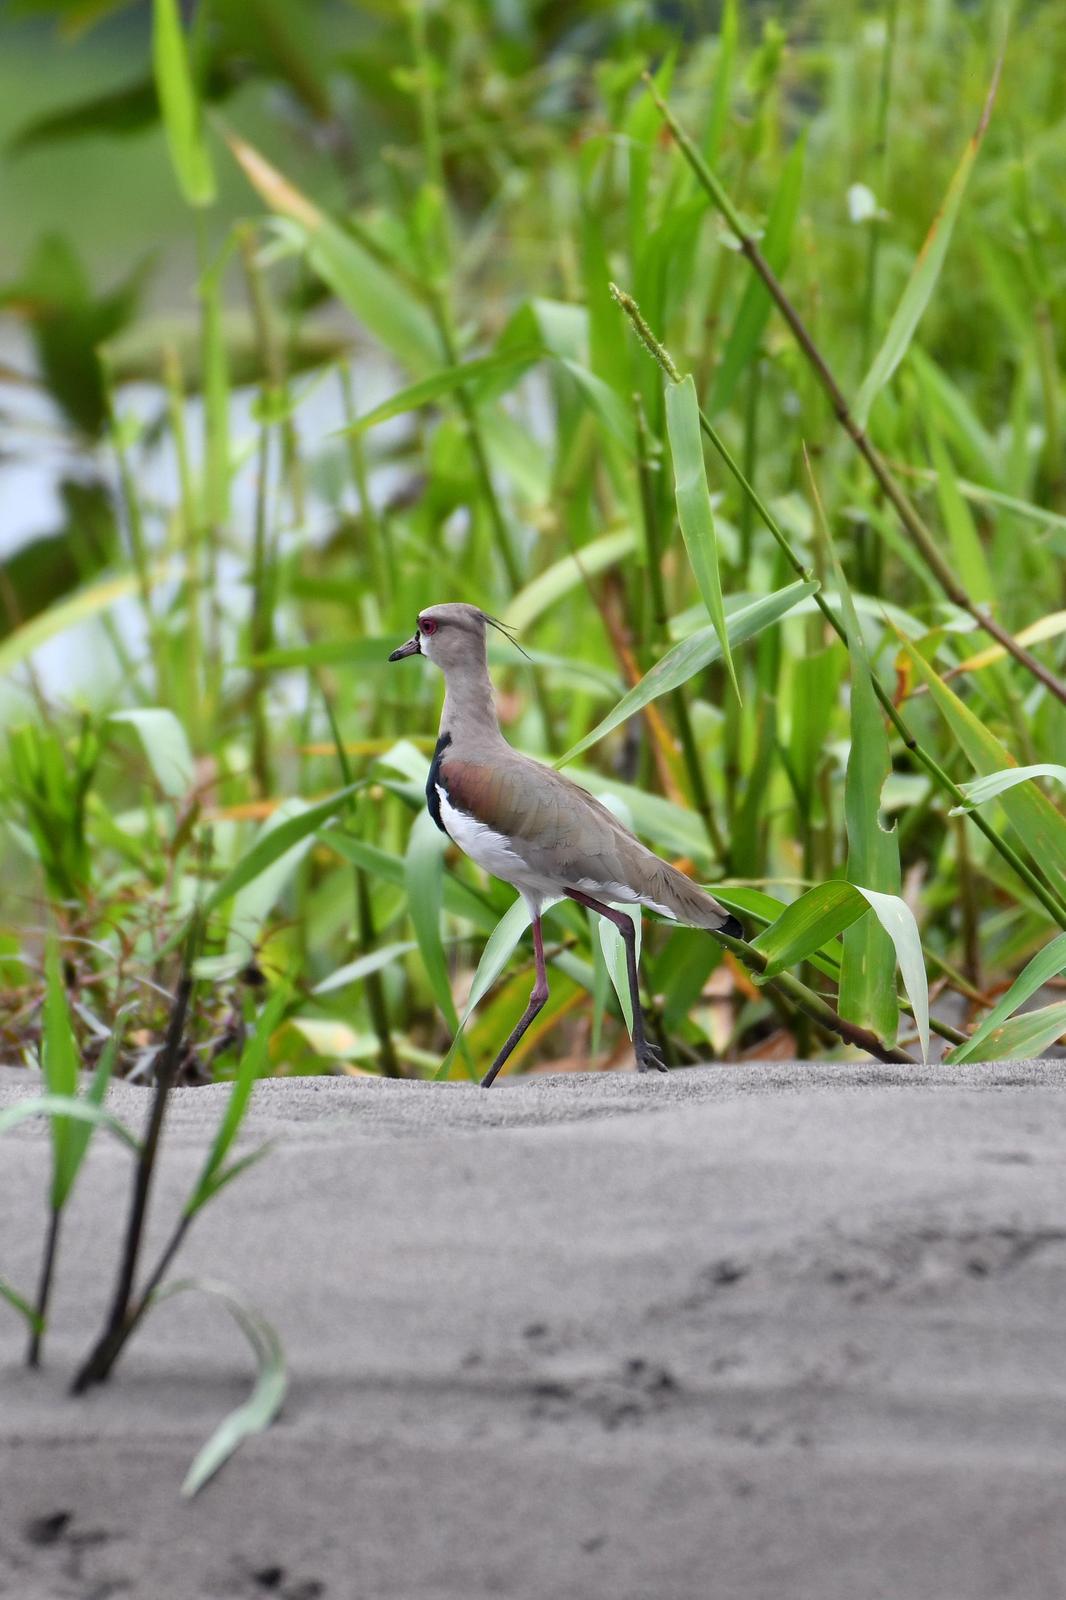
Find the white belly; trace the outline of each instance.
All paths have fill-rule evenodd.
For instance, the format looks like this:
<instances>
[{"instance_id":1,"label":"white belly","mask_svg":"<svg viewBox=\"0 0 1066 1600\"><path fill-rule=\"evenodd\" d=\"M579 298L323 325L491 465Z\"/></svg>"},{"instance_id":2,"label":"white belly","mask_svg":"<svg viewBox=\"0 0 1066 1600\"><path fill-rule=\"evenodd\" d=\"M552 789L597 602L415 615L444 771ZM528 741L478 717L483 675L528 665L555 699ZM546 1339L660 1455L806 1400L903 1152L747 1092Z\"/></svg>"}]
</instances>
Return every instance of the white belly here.
<instances>
[{"instance_id":1,"label":"white belly","mask_svg":"<svg viewBox=\"0 0 1066 1600\"><path fill-rule=\"evenodd\" d=\"M439 799L441 819L448 834L466 855L490 874L515 886L525 898L533 916L537 916L546 904L562 898L566 888L577 889L598 899L616 904L642 903L671 920L677 920L670 909L642 899L639 894L626 885L615 882L604 882L583 877L563 885L537 874L514 848L507 837L453 806L439 783L435 788Z\"/></svg>"},{"instance_id":2,"label":"white belly","mask_svg":"<svg viewBox=\"0 0 1066 1600\"><path fill-rule=\"evenodd\" d=\"M441 819L448 834L466 855L490 874L516 887L527 901L532 915L536 916L547 902L561 898L562 891L557 885L533 872L505 836L453 806L439 783L435 788L439 799Z\"/></svg>"}]
</instances>

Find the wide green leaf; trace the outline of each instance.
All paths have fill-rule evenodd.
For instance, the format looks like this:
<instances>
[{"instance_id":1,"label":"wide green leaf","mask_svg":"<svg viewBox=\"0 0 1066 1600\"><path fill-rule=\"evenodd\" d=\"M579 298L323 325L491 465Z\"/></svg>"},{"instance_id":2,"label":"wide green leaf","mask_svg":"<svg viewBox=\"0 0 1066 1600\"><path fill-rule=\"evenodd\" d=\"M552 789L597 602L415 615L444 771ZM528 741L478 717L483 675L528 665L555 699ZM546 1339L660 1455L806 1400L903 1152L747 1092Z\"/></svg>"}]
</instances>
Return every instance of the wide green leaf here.
<instances>
[{"instance_id":1,"label":"wide green leaf","mask_svg":"<svg viewBox=\"0 0 1066 1600\"><path fill-rule=\"evenodd\" d=\"M139 738L160 788L171 799L181 799L189 792L195 776L195 764L185 731L175 714L166 708L150 707L114 712L109 721L131 726Z\"/></svg>"},{"instance_id":2,"label":"wide green leaf","mask_svg":"<svg viewBox=\"0 0 1066 1600\"><path fill-rule=\"evenodd\" d=\"M752 940L752 945L768 958L764 974L768 978L804 960L827 944L869 910L869 906L851 883L844 880L833 880L813 887L791 904Z\"/></svg>"},{"instance_id":3,"label":"wide green leaf","mask_svg":"<svg viewBox=\"0 0 1066 1600\"><path fill-rule=\"evenodd\" d=\"M898 963L918 1031L924 1060L928 1060L929 1046L928 984L918 928L912 912L900 896L878 892L844 880L834 880L812 888L789 907L751 942L768 958L764 976L770 978L819 952L825 954L830 940L850 929L869 911L891 944L894 955L893 967ZM892 972L889 977L893 1013L897 1008Z\"/></svg>"},{"instance_id":4,"label":"wide green leaf","mask_svg":"<svg viewBox=\"0 0 1066 1600\"><path fill-rule=\"evenodd\" d=\"M712 625L703 628L673 646L594 729L561 757L555 764L562 767L604 737L615 728L659 697L679 687L721 656L721 642L716 628ZM798 581L780 590L733 610L725 620L730 643L735 646L753 637L783 616L803 598L819 587L813 582Z\"/></svg>"},{"instance_id":5,"label":"wide green leaf","mask_svg":"<svg viewBox=\"0 0 1066 1600\"><path fill-rule=\"evenodd\" d=\"M827 530L823 531L836 574L849 659L851 690L849 711L850 743L845 780L844 809L848 845L847 878L853 883L895 898L902 886L899 847L896 832L885 829L881 821L882 791L891 772L891 751L883 717L873 686L873 673L850 592ZM839 998L840 1015L870 1029L887 1042L895 1041L899 1011L894 979L898 943L894 951L892 931L878 919L866 919L845 931ZM927 1041L923 1037L923 1052L927 1053Z\"/></svg>"},{"instance_id":6,"label":"wide green leaf","mask_svg":"<svg viewBox=\"0 0 1066 1600\"><path fill-rule=\"evenodd\" d=\"M43 1008L41 1050L43 1074L49 1095L54 1098L74 1097L77 1091L80 1057L72 1026L57 939L51 937L46 952L46 989ZM60 1209L73 1178L69 1148L70 1122L54 1115L51 1120L53 1155L51 1202L53 1210Z\"/></svg>"},{"instance_id":7,"label":"wide green leaf","mask_svg":"<svg viewBox=\"0 0 1066 1600\"><path fill-rule=\"evenodd\" d=\"M720 643L723 658L739 701L740 693L732 658L724 608L714 521L706 477L698 399L691 373L681 383L666 385L666 420L673 466L676 501L679 521L690 563L706 608Z\"/></svg>"},{"instance_id":8,"label":"wide green leaf","mask_svg":"<svg viewBox=\"0 0 1066 1600\"><path fill-rule=\"evenodd\" d=\"M129 572L114 576L107 576L88 585L29 619L0 642L0 675L5 675L30 657L49 640L93 619L138 592L139 582L136 573ZM178 561L168 560L149 568L148 579L150 588L181 576L183 569Z\"/></svg>"}]
</instances>

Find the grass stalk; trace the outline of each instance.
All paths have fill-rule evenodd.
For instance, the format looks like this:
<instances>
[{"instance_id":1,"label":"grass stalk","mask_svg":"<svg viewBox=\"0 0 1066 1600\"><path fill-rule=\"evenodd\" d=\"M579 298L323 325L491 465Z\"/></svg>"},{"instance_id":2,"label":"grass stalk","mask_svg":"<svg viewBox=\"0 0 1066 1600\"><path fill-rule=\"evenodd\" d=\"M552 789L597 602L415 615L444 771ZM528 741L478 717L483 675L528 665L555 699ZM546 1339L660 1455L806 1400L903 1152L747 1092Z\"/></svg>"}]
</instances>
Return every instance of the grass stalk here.
<instances>
[{"instance_id":1,"label":"grass stalk","mask_svg":"<svg viewBox=\"0 0 1066 1600\"><path fill-rule=\"evenodd\" d=\"M166 1037L159 1062L146 1131L134 1171L130 1208L115 1289L103 1332L73 1380L71 1393L82 1394L92 1385L106 1381L136 1321L131 1304L164 1119L180 1063L187 1015L195 981L191 969L201 940L198 914L187 936L180 977L169 1019Z\"/></svg>"},{"instance_id":2,"label":"grass stalk","mask_svg":"<svg viewBox=\"0 0 1066 1600\"><path fill-rule=\"evenodd\" d=\"M26 1366L36 1370L40 1365L42 1341L46 1326L62 1216L62 1208L51 1206L34 1307L37 1319L32 1329L27 1349Z\"/></svg>"},{"instance_id":3,"label":"grass stalk","mask_svg":"<svg viewBox=\"0 0 1066 1600\"><path fill-rule=\"evenodd\" d=\"M167 393L169 417L178 465L180 522L186 565L186 599L187 631L184 651L187 701L185 712L194 745L198 744L204 723L203 688L203 642L201 612L203 577L201 562L201 533L189 455L186 425L184 385L177 347L168 344L164 351L164 380Z\"/></svg>"},{"instance_id":4,"label":"grass stalk","mask_svg":"<svg viewBox=\"0 0 1066 1600\"><path fill-rule=\"evenodd\" d=\"M649 74L644 74L648 90L705 192L734 233L741 250L771 295L828 398L836 418L854 443L911 539L950 601L969 613L979 625L1061 702L1066 703L1066 684L1029 651L969 595L938 546L935 537L862 426L857 422L833 373L754 237L748 232L734 204L692 140L658 92Z\"/></svg>"}]
</instances>

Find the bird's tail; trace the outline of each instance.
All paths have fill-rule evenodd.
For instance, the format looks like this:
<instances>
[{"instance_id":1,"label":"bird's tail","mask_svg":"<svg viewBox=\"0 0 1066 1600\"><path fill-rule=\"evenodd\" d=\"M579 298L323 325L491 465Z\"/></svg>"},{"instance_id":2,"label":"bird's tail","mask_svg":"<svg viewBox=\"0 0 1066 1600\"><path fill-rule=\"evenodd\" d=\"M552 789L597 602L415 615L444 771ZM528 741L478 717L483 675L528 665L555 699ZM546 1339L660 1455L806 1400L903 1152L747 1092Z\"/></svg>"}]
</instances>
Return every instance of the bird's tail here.
<instances>
[{"instance_id":1,"label":"bird's tail","mask_svg":"<svg viewBox=\"0 0 1066 1600\"><path fill-rule=\"evenodd\" d=\"M661 873L643 902L651 907L666 911L680 922L695 927L723 933L734 938L744 938L744 929L738 918L698 885L668 864L660 861Z\"/></svg>"}]
</instances>

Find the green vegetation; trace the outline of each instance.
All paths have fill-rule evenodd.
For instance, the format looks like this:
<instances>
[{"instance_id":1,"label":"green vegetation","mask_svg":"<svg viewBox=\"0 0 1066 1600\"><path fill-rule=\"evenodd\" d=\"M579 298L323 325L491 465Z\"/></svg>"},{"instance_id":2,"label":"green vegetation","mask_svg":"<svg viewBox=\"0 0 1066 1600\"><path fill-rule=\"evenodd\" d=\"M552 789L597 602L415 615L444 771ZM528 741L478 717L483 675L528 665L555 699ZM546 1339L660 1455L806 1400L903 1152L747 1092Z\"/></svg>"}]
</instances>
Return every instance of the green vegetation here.
<instances>
[{"instance_id":1,"label":"green vegetation","mask_svg":"<svg viewBox=\"0 0 1066 1600\"><path fill-rule=\"evenodd\" d=\"M94 1108L110 1073L191 1083L270 1071L476 1076L525 1003L532 950L512 893L449 849L420 812L441 687L429 668L395 674L385 661L424 603L463 597L519 628L530 662L497 637L491 652L509 738L611 799L644 837L742 914L751 943L644 924L649 1016L671 1063L752 1055L921 1057L931 1028L963 1059L1040 1053L1066 1031L1066 1003L1050 994L1066 967L1066 566L1064 187L1066 20L1050 0L1013 19L994 3L766 6L701 7L476 0L344 7L284 0L55 4L58 94L12 123L0 195L24 193L28 163L70 210L28 199L1 302L33 350L0 366L7 414L43 391L61 444L63 525L7 561L0 610L4 711L0 1039L6 1061L49 1059L50 1093L73 1089L49 1036L63 989ZM613 944L566 904L545 925L553 991L513 1065L607 1065L626 1056ZM83 1149L60 1122L55 1179L70 1185ZM190 921L204 925L174 1035ZM70 175L101 188L100 233ZM109 242L116 189L130 198Z\"/></svg>"}]
</instances>

